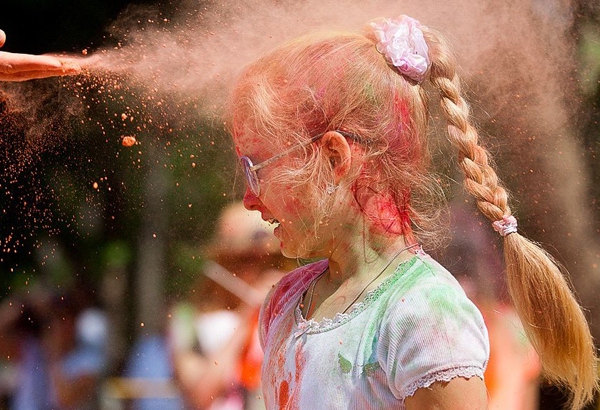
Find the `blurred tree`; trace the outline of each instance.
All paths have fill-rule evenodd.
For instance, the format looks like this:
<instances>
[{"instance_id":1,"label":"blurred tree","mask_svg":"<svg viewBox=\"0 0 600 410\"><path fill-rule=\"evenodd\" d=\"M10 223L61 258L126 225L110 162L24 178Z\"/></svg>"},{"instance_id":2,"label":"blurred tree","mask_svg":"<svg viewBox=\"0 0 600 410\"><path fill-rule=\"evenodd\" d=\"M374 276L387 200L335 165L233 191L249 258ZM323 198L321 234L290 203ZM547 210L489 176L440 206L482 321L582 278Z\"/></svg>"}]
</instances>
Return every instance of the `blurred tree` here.
<instances>
[{"instance_id":1,"label":"blurred tree","mask_svg":"<svg viewBox=\"0 0 600 410\"><path fill-rule=\"evenodd\" d=\"M575 21L573 27L573 34L579 46L578 51L580 90L583 98L581 110L579 111L580 127L586 152L585 158L591 172L591 185L593 201L592 208L596 216L593 225L596 233L600 232L600 162L597 158L600 154L600 2L578 1Z\"/></svg>"}]
</instances>

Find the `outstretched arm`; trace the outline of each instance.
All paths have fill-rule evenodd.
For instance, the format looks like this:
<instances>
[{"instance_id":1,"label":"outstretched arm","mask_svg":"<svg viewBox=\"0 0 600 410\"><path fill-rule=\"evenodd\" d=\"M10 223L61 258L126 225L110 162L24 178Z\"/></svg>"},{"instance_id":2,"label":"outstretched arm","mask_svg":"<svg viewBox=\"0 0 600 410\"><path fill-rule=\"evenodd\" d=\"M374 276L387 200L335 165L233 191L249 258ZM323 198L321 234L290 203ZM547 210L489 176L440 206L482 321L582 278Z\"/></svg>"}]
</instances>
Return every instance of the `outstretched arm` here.
<instances>
[{"instance_id":1,"label":"outstretched arm","mask_svg":"<svg viewBox=\"0 0 600 410\"><path fill-rule=\"evenodd\" d=\"M81 70L81 65L73 58L53 56L49 55L36 55L12 53L0 51L0 81L22 81L57 76L78 74ZM0 29L0 47L4 44L6 37L4 32Z\"/></svg>"}]
</instances>

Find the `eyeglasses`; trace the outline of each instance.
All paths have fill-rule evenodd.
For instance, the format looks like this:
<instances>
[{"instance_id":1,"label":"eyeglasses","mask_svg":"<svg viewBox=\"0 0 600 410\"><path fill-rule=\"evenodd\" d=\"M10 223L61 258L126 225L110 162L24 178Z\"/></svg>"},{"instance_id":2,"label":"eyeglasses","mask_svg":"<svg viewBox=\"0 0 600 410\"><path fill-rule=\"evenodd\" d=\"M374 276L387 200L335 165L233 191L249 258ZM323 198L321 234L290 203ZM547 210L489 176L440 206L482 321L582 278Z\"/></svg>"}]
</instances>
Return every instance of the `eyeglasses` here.
<instances>
[{"instance_id":1,"label":"eyeglasses","mask_svg":"<svg viewBox=\"0 0 600 410\"><path fill-rule=\"evenodd\" d=\"M256 165L246 156L241 156L240 161L243 168L247 184L251 191L255 196L259 196L260 192L260 186L257 171L276 161L286 155L296 150L309 145L315 142L324 136L328 130L315 136L304 142L297 144L278 154ZM354 134L339 130L333 130L339 133L343 136L359 142L364 142L362 138Z\"/></svg>"}]
</instances>

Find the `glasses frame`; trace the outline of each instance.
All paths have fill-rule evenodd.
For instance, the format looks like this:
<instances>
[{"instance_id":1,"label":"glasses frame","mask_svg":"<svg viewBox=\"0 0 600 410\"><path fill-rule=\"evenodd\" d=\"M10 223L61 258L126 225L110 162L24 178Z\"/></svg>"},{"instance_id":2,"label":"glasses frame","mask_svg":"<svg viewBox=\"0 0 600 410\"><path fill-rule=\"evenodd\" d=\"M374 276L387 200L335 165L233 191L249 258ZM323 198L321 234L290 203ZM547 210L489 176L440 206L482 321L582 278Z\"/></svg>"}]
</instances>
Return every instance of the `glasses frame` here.
<instances>
[{"instance_id":1,"label":"glasses frame","mask_svg":"<svg viewBox=\"0 0 600 410\"><path fill-rule=\"evenodd\" d=\"M269 165L283 157L298 149L308 146L322 138L328 131L324 132L312 137L308 140L297 144L280 153L257 164L253 164L250 158L246 156L241 156L239 159L243 169L247 184L253 194L256 196L260 196L260 184L257 171ZM357 135L341 130L332 130L347 138L364 143L363 139Z\"/></svg>"}]
</instances>

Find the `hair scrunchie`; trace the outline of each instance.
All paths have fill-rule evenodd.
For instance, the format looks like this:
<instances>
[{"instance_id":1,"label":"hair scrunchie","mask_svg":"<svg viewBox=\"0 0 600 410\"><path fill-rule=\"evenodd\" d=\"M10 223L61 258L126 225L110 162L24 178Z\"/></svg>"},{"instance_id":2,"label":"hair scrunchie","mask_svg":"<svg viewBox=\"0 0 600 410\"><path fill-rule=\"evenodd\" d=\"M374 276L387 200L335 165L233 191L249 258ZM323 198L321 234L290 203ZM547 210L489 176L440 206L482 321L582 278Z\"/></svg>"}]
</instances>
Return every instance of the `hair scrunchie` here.
<instances>
[{"instance_id":1,"label":"hair scrunchie","mask_svg":"<svg viewBox=\"0 0 600 410\"><path fill-rule=\"evenodd\" d=\"M508 216L505 216L500 220L493 222L492 225L495 231L499 232L500 235L504 237L512 233L517 233L517 221L515 217L511 215Z\"/></svg>"},{"instance_id":2,"label":"hair scrunchie","mask_svg":"<svg viewBox=\"0 0 600 410\"><path fill-rule=\"evenodd\" d=\"M391 19L385 18L375 20L368 23L368 26L374 35L376 40L376 48L386 59L390 63L402 74L419 83L424 80L430 63L427 44L424 38L420 23L416 20L406 15L401 15L396 19Z\"/></svg>"}]
</instances>

